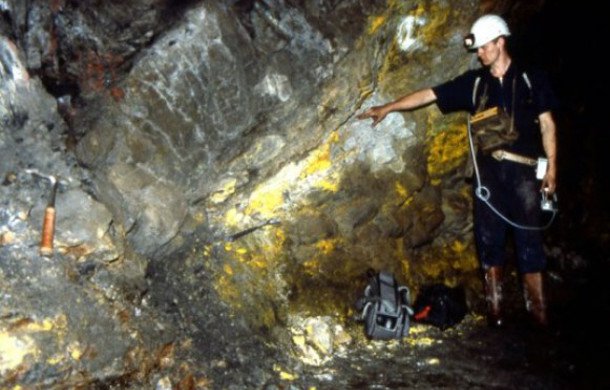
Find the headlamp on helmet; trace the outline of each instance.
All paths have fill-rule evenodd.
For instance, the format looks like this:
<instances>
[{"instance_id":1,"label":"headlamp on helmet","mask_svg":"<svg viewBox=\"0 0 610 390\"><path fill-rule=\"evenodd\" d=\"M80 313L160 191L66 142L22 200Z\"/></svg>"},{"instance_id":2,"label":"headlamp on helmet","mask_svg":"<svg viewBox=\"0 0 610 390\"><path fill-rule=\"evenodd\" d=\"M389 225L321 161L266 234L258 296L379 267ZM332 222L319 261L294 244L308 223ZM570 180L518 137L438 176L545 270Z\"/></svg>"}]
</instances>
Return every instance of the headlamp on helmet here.
<instances>
[{"instance_id":1,"label":"headlamp on helmet","mask_svg":"<svg viewBox=\"0 0 610 390\"><path fill-rule=\"evenodd\" d=\"M470 32L464 39L464 44L467 49L477 49L487 43L501 36L509 36L510 32L506 22L499 16L491 14L484 15L477 19L472 26Z\"/></svg>"},{"instance_id":2,"label":"headlamp on helmet","mask_svg":"<svg viewBox=\"0 0 610 390\"><path fill-rule=\"evenodd\" d=\"M475 40L475 35L471 33L470 33L464 37L464 46L469 50L474 48Z\"/></svg>"}]
</instances>

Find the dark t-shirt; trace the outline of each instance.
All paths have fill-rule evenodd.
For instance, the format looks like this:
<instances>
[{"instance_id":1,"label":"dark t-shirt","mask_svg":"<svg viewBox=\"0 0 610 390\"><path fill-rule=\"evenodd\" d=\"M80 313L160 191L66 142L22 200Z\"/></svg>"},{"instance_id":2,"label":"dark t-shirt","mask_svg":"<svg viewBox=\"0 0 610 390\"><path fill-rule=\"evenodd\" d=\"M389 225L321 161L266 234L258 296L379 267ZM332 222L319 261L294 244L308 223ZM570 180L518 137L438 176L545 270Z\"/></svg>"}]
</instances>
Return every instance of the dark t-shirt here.
<instances>
[{"instance_id":1,"label":"dark t-shirt","mask_svg":"<svg viewBox=\"0 0 610 390\"><path fill-rule=\"evenodd\" d=\"M519 137L512 145L502 148L507 150L533 157L539 156L543 152L538 117L542 113L551 111L557 107L557 100L545 73L538 71L519 71L511 64L502 81L492 76L488 68L483 68L469 71L433 88L435 94L437 98L436 103L441 112L446 113L460 111L465 111L471 114L480 110L496 106L503 107L510 115L513 111L513 102L515 107L515 128L519 133ZM480 104L484 95L488 96L485 104ZM474 89L477 77L479 81L475 93Z\"/></svg>"}]
</instances>

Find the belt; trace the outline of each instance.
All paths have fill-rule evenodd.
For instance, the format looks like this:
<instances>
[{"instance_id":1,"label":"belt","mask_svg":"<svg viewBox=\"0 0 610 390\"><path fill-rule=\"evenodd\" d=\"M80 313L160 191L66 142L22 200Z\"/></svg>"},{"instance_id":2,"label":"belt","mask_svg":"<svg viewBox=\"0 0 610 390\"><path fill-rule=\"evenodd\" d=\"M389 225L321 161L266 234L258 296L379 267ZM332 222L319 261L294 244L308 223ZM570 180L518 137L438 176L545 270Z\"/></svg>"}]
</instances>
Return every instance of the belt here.
<instances>
[{"instance_id":1,"label":"belt","mask_svg":"<svg viewBox=\"0 0 610 390\"><path fill-rule=\"evenodd\" d=\"M524 156L503 150L497 150L492 152L492 157L499 161L506 160L527 165L532 166L537 166L537 160L529 157Z\"/></svg>"}]
</instances>

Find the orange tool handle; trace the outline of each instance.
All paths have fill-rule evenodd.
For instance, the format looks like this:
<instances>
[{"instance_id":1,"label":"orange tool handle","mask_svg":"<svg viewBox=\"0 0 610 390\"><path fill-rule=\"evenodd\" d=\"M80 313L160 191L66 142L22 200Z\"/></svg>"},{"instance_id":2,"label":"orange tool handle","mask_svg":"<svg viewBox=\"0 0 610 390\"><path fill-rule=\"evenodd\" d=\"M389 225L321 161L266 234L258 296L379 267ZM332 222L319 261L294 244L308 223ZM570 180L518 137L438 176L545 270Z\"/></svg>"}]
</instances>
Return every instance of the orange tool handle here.
<instances>
[{"instance_id":1,"label":"orange tool handle","mask_svg":"<svg viewBox=\"0 0 610 390\"><path fill-rule=\"evenodd\" d=\"M45 210L43 225L42 230L42 237L40 245L40 254L44 256L48 256L52 255L53 251L53 245L55 225L55 216L56 212L54 207L47 207Z\"/></svg>"}]
</instances>

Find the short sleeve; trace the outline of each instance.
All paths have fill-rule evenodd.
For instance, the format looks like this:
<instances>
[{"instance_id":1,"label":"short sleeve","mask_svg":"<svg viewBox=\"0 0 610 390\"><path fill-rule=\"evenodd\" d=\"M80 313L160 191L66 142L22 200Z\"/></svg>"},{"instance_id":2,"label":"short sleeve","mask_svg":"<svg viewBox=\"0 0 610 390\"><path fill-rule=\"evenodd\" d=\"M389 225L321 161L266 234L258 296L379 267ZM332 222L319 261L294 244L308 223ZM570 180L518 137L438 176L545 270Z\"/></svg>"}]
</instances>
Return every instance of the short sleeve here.
<instances>
[{"instance_id":1,"label":"short sleeve","mask_svg":"<svg viewBox=\"0 0 610 390\"><path fill-rule=\"evenodd\" d=\"M556 96L549 78L545 72L537 71L532 73L532 86L534 93L534 101L538 115L546 112L555 110L559 107L559 102Z\"/></svg>"},{"instance_id":2,"label":"short sleeve","mask_svg":"<svg viewBox=\"0 0 610 390\"><path fill-rule=\"evenodd\" d=\"M473 71L469 71L465 73L432 88L437 99L436 104L443 114L459 111L464 111L473 112L473 104L472 100L474 84L478 72Z\"/></svg>"}]
</instances>

